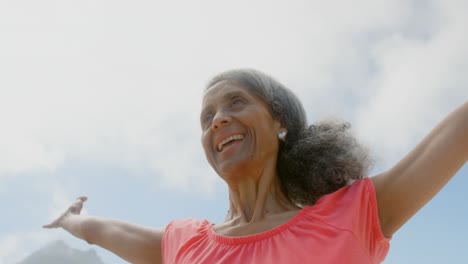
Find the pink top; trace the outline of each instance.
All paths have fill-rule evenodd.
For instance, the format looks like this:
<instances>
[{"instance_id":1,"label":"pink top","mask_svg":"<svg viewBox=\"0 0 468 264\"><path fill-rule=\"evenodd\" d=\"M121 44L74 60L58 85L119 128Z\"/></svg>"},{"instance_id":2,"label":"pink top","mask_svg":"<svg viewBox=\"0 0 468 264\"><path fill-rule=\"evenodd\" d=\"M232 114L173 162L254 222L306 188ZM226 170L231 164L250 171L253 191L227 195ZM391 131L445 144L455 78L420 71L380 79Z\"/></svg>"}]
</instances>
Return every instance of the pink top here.
<instances>
[{"instance_id":1,"label":"pink top","mask_svg":"<svg viewBox=\"0 0 468 264\"><path fill-rule=\"evenodd\" d=\"M212 228L213 224L205 220L200 221L192 219L174 220L167 226L163 240L163 263L243 263L320 263L375 264L383 261L389 249L389 239L383 236L379 223L374 186L369 178L365 178L330 194L323 196L314 206L306 206L293 217L285 223L262 233L238 237L229 237L216 234Z\"/></svg>"}]
</instances>

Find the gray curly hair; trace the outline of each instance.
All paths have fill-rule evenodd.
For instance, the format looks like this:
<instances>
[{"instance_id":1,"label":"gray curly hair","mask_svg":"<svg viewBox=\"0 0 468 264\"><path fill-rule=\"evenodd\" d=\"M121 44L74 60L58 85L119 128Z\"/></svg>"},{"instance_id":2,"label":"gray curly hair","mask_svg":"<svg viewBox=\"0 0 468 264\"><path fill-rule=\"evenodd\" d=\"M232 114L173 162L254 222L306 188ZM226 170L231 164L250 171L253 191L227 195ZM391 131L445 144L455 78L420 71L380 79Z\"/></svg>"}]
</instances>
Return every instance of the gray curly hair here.
<instances>
[{"instance_id":1,"label":"gray curly hair","mask_svg":"<svg viewBox=\"0 0 468 264\"><path fill-rule=\"evenodd\" d=\"M349 131L350 125L349 123L333 119L327 119L308 126L305 111L300 101L294 93L273 78L259 71L251 69L237 69L224 72L217 75L209 81L206 90L221 81L227 81L237 83L247 88L259 96L269 105L272 116L279 119L288 131L285 141L281 141L277 161L277 169L283 191L294 203L302 205L313 205L322 196L333 192L348 184L353 180L363 178L368 172L372 164L367 148L363 147Z\"/></svg>"}]
</instances>

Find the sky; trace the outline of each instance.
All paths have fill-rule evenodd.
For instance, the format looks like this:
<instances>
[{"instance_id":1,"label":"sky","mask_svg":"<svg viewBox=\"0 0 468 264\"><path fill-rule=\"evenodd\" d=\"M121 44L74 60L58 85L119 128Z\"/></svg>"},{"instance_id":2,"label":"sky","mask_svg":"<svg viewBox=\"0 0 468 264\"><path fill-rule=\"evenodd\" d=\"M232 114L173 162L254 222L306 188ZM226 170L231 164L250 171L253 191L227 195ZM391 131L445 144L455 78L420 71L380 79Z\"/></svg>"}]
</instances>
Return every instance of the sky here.
<instances>
[{"instance_id":1,"label":"sky","mask_svg":"<svg viewBox=\"0 0 468 264\"><path fill-rule=\"evenodd\" d=\"M468 1L458 0L413 1L409 0L305 1L218 1L136 1L104 0L62 1L2 0L0 4L0 206L2 214L0 228L0 264L14 263L53 240L62 239L75 248L86 249L92 247L61 230L45 230L40 227L58 216L79 195L88 195L83 214L120 219L148 226L160 227L177 218L193 217L218 222L223 220L228 207L226 186L208 166L200 142L199 114L204 85L217 73L234 68L254 68L270 74L295 92L303 102L311 124L322 118L333 116L349 121L357 137L370 148L376 163L371 175L388 169L406 154L445 116L468 99L468 37L466 33ZM466 163L444 189L395 234L385 263L468 263L468 221L468 167ZM127 263L102 249L93 246L106 263Z\"/></svg>"}]
</instances>

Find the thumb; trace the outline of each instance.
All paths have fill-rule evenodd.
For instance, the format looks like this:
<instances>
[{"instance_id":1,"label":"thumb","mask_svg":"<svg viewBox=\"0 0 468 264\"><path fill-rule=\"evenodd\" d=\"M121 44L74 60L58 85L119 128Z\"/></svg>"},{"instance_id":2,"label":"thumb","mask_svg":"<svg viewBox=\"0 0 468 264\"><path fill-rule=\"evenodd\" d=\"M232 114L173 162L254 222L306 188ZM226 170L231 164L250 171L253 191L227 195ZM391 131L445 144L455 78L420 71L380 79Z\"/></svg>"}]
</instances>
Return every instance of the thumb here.
<instances>
[{"instance_id":1,"label":"thumb","mask_svg":"<svg viewBox=\"0 0 468 264\"><path fill-rule=\"evenodd\" d=\"M61 227L62 221L64 220L72 214L80 214L83 206L83 202L87 201L87 197L85 196L79 196L68 209L57 218L55 220L48 224L41 226L44 228L57 228Z\"/></svg>"}]
</instances>

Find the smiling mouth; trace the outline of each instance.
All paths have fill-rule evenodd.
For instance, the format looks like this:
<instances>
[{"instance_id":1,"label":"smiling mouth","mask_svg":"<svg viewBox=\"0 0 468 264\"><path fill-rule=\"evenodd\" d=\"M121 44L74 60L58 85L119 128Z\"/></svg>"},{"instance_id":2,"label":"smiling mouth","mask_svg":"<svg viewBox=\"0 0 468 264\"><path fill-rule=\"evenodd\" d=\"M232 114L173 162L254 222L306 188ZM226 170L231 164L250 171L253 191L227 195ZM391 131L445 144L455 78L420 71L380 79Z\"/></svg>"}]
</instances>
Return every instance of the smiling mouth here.
<instances>
[{"instance_id":1,"label":"smiling mouth","mask_svg":"<svg viewBox=\"0 0 468 264\"><path fill-rule=\"evenodd\" d=\"M225 139L218 144L217 148L218 152L221 152L224 148L225 146L229 145L235 141L240 141L244 139L244 136L242 135L234 135Z\"/></svg>"}]
</instances>

